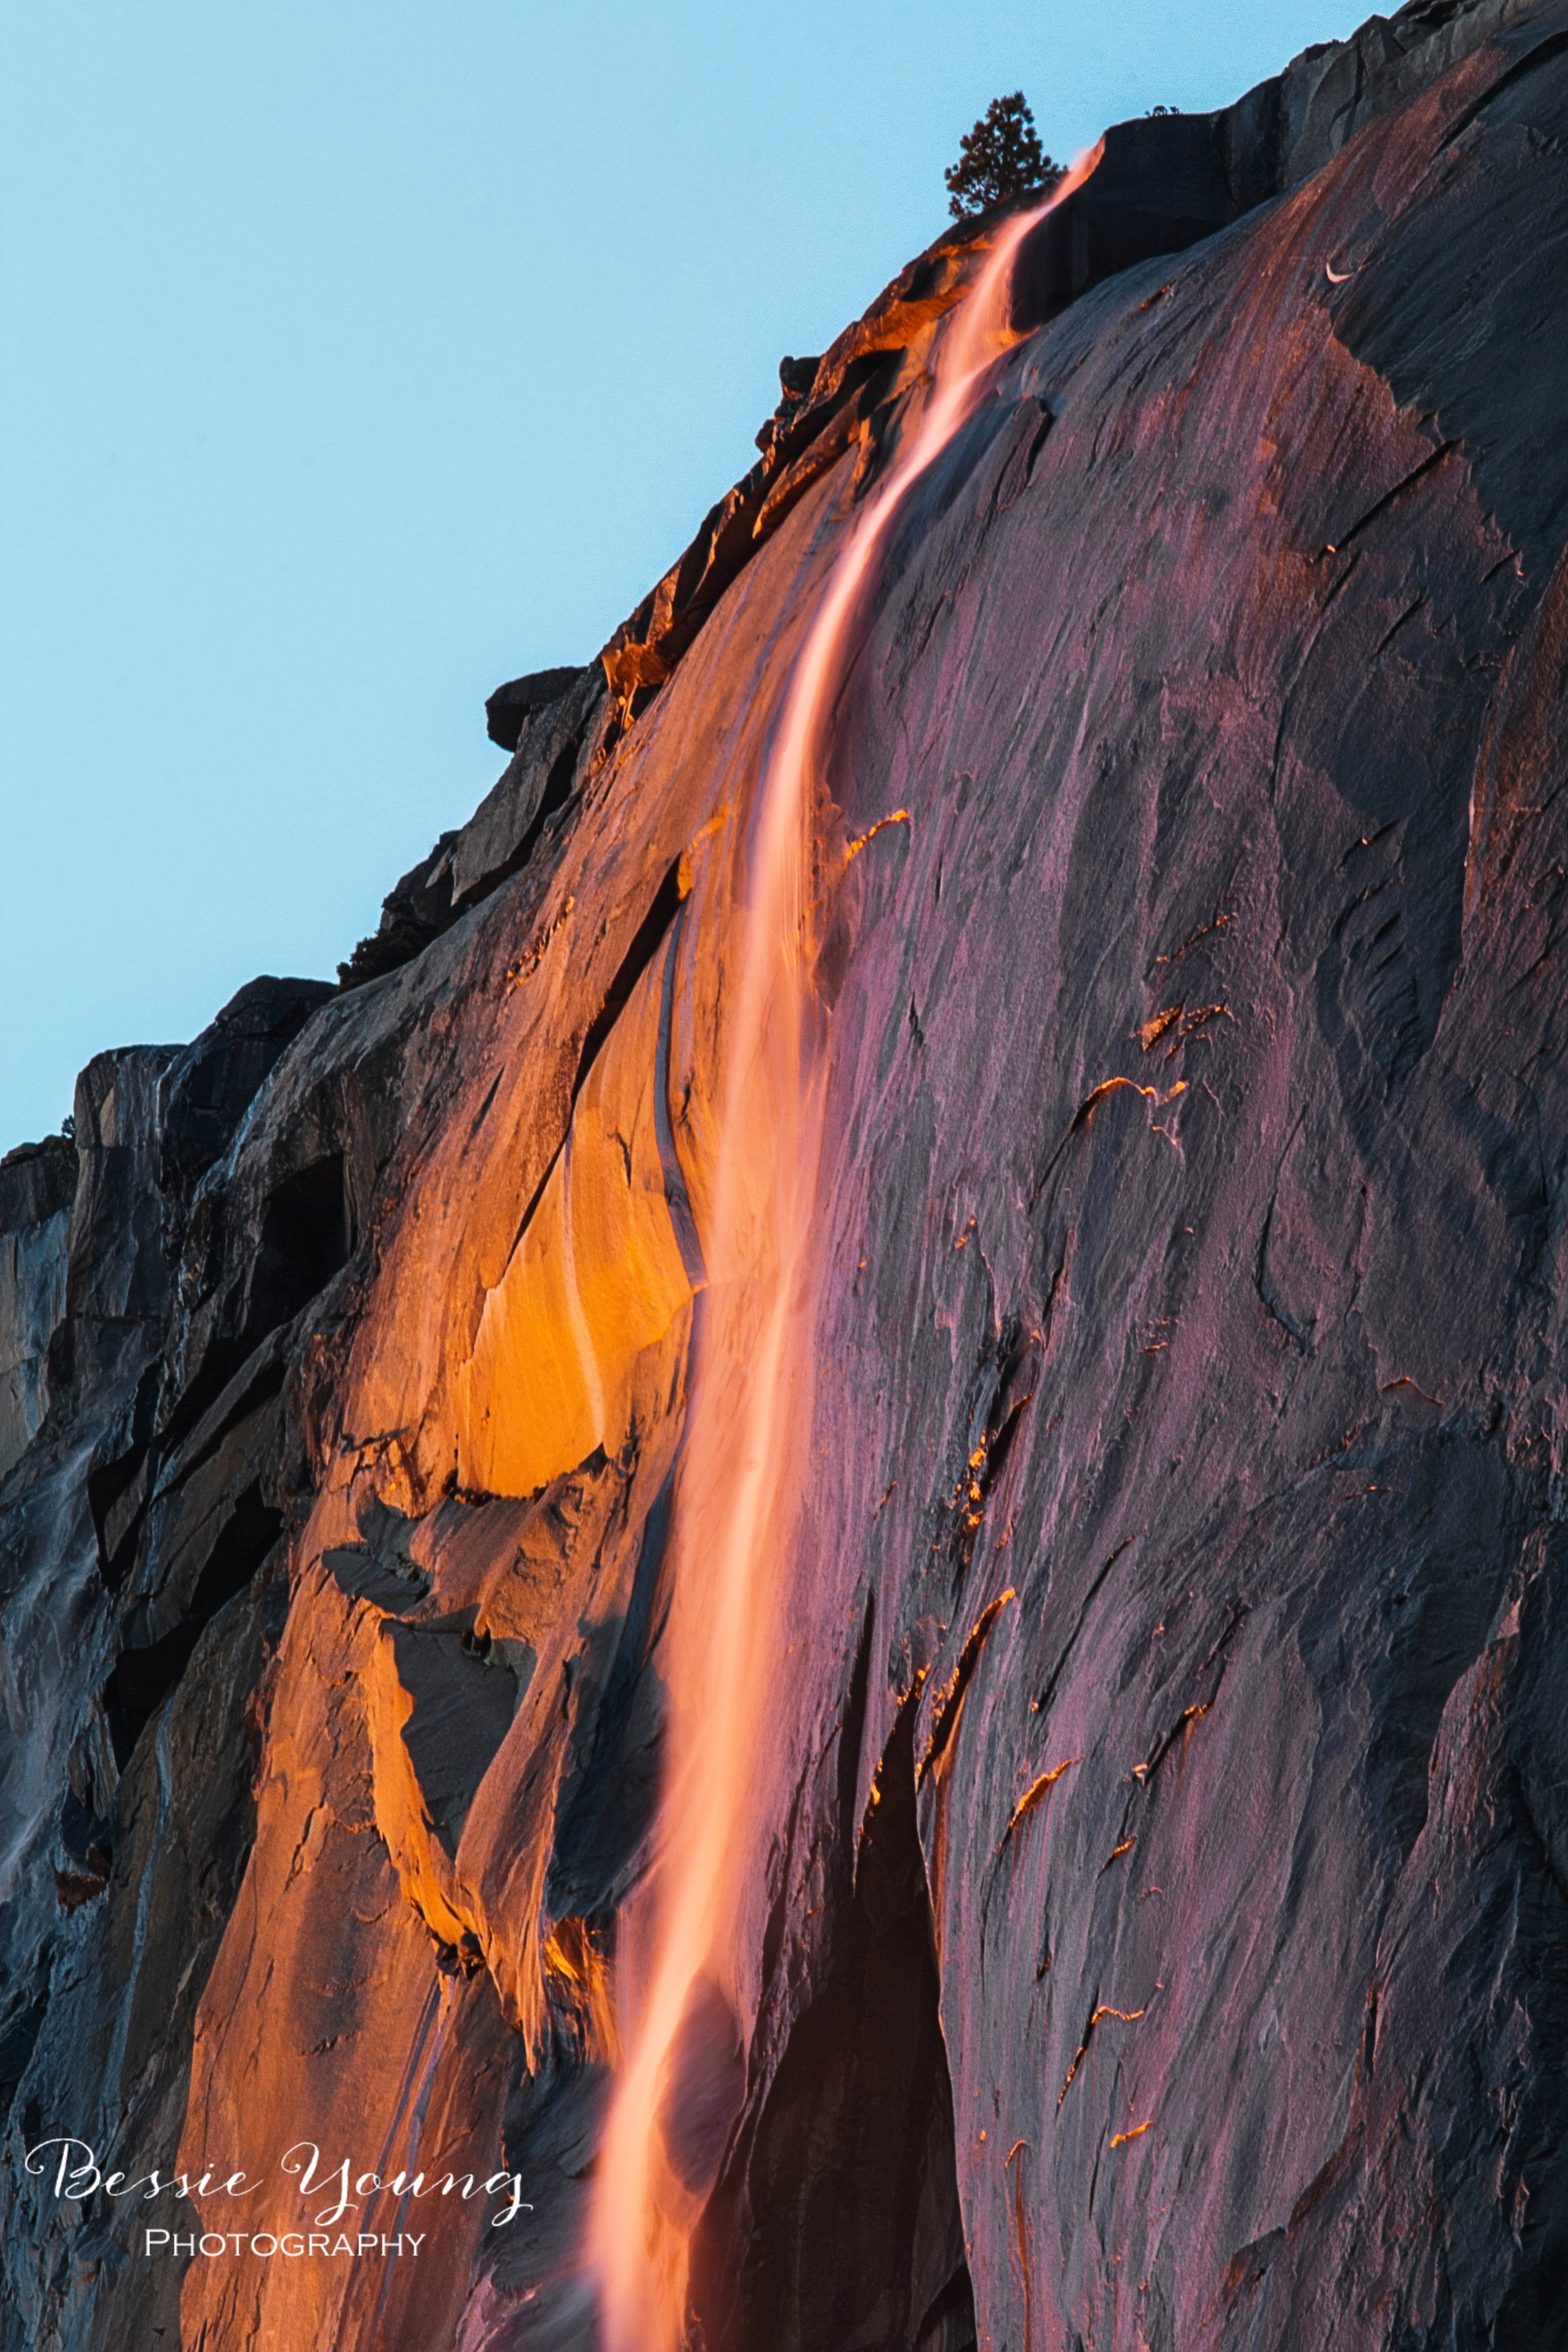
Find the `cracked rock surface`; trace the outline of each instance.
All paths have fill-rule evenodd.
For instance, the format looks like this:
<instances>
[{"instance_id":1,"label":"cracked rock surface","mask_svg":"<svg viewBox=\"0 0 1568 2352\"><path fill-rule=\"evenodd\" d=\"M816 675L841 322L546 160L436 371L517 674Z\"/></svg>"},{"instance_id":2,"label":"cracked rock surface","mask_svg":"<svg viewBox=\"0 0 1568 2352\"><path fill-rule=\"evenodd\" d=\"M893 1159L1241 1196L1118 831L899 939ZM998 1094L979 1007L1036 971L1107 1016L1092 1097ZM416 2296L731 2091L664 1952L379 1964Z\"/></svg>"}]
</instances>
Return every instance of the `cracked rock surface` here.
<instances>
[{"instance_id":1,"label":"cracked rock surface","mask_svg":"<svg viewBox=\"0 0 1568 2352\"><path fill-rule=\"evenodd\" d=\"M1210 118L1120 126L1069 214L1026 246L994 390L900 512L839 696L820 820L831 908L816 977L827 1055L813 1449L768 1728L780 1800L742 1898L744 2010L698 2020L726 2132L672 2116L671 2157L707 2201L693 2248L691 2341L712 2352L1531 2351L1559 2340L1568 2290L1568 1454L1563 1315L1568 1242L1568 0L1421 0ZM818 362L792 362L757 464L590 670L516 682L512 761L479 812L388 898L386 968L343 989L257 982L195 1043L100 1055L78 1081L75 1147L29 1147L0 1167L0 2082L4 2351L587 2349L595 2336L577 2253L616 2042L617 1916L647 1864L658 1787L669 1543L714 1157L716 1038L736 960L744 831L787 668L861 497L895 452L995 219L954 226ZM344 2227L427 2231L417 2263L145 2260L124 2206L56 2204L22 2152L67 2131L123 2167L267 2173L242 2219L202 2196L204 2227L296 2227L290 2142L382 2172L517 2173L529 2210L494 2230L491 2200L374 2199Z\"/></svg>"}]
</instances>

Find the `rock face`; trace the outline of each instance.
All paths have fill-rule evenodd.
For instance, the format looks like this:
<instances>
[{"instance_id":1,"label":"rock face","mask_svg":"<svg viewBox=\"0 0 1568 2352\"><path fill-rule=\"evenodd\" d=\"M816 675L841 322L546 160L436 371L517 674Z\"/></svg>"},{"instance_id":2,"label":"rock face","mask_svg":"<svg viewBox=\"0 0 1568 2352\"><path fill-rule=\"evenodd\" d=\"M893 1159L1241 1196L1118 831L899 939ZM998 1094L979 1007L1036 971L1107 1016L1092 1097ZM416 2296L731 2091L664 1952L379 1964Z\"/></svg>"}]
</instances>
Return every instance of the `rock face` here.
<instances>
[{"instance_id":1,"label":"rock face","mask_svg":"<svg viewBox=\"0 0 1568 2352\"><path fill-rule=\"evenodd\" d=\"M1031 233L991 394L900 511L839 689L823 802L822 1083L812 1464L784 1583L753 1866L735 1893L734 1993L693 2020L702 2089L668 2111L669 2156L697 2199L689 2339L717 2352L1536 2348L1560 2340L1568 2282L1568 1830L1565 1333L1568 441L1560 430L1568 289L1568 0L1436 0L1309 57L1221 117L1121 126L1068 211ZM996 223L941 239L810 372L795 365L754 467L593 668L527 718L496 792L387 902L420 936L399 966L344 993L258 982L194 1045L101 1055L78 1081L74 1139L0 1169L5 2134L0 2344L10 2348L585 2347L595 2339L582 2231L618 2041L619 1922L656 1850L671 1530L711 1207L717 1058L744 892L745 833L790 663L861 499L911 427L934 346ZM300 2141L353 2175L338 2231L423 2234L418 2257L144 2252L144 2229L310 2230L337 2199L279 2163ZM24 2152L69 2133L116 2170L190 2174L195 2204L60 2198Z\"/></svg>"},{"instance_id":2,"label":"rock face","mask_svg":"<svg viewBox=\"0 0 1568 2352\"><path fill-rule=\"evenodd\" d=\"M68 1233L78 1173L75 1146L61 1136L39 1146L21 1146L0 1160L0 1477L16 1464L37 1434L47 1409L47 1349L63 1313Z\"/></svg>"}]
</instances>

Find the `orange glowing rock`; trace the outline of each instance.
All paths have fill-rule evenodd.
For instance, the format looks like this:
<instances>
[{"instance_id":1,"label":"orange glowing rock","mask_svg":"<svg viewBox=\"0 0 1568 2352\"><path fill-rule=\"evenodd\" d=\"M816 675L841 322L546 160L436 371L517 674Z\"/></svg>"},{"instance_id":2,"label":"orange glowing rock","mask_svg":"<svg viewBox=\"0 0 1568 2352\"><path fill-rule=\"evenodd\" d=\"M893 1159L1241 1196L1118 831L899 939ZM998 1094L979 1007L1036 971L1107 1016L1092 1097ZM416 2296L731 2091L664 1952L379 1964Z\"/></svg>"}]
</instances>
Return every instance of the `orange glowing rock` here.
<instances>
[{"instance_id":1,"label":"orange glowing rock","mask_svg":"<svg viewBox=\"0 0 1568 2352\"><path fill-rule=\"evenodd\" d=\"M482 815L398 886L429 934L416 957L343 996L307 991L261 1088L189 1125L191 1070L235 1067L215 1046L104 1057L79 1089L75 1206L6 1251L8 1316L59 1296L47 1417L5 1481L0 1601L19 1759L3 2049L16 2127L78 2100L97 2139L266 2171L251 2226L298 2219L298 2182L273 2161L303 2137L368 2179L358 2221L396 2231L401 2175L526 2177L511 2221L439 2189L417 2263L219 2261L69 2263L13 2166L0 2262L29 2340L383 2352L780 2347L1233 2338L1287 2352L1445 2325L1522 2343L1549 2326L1560 2042L1560 1578L1563 958L1567 488L1551 341L1568 69L1551 0L1405 12L1225 117L1147 137L1261 207L1216 237L1125 176L1135 125L1035 249L1022 308L991 274L1008 218L933 248L782 403L750 475L553 715L531 712ZM1530 273L1490 268L1492 226L1509 219ZM1100 291L1037 332L1035 318L1081 280ZM1520 2120L1500 2159L1491 2083Z\"/></svg>"},{"instance_id":2,"label":"orange glowing rock","mask_svg":"<svg viewBox=\"0 0 1568 2352\"><path fill-rule=\"evenodd\" d=\"M471 1360L458 1381L458 1476L473 1489L521 1496L535 1491L602 1445L613 1454L624 1432L629 1369L637 1354L662 1337L692 1292L670 1222L648 1088L657 1058L651 1049L659 1007L656 974L640 983L637 1002L594 1069L539 1203L500 1282L487 1296Z\"/></svg>"}]
</instances>

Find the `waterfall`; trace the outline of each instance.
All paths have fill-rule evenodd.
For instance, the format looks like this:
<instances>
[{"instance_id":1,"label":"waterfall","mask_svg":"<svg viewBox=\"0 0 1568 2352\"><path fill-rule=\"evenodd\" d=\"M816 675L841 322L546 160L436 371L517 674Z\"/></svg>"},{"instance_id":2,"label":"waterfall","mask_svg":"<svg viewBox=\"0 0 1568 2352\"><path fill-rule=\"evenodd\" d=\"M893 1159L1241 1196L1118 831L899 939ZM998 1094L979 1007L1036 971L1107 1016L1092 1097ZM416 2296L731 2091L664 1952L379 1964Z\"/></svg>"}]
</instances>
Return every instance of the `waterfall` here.
<instances>
[{"instance_id":1,"label":"waterfall","mask_svg":"<svg viewBox=\"0 0 1568 2352\"><path fill-rule=\"evenodd\" d=\"M675 1598L662 1662L669 1687L668 1748L651 1927L619 2074L595 2179L588 2257L598 2282L605 2352L669 2352L681 2339L689 2244L740 2100L742 2063L733 1968L733 1907L753 1833L759 1736L777 1675L776 1611L788 1583L794 1504L811 1421L814 1255L825 1072L812 981L816 813L826 767L832 701L853 656L863 592L905 497L976 410L993 361L1008 347L1012 262L1027 231L1082 180L1089 158L1041 204L1004 224L972 287L940 331L926 401L910 446L860 507L794 663L763 776L749 844L735 986L726 1011L710 1224L700 1236L711 1283L700 1305L675 1529Z\"/></svg>"}]
</instances>

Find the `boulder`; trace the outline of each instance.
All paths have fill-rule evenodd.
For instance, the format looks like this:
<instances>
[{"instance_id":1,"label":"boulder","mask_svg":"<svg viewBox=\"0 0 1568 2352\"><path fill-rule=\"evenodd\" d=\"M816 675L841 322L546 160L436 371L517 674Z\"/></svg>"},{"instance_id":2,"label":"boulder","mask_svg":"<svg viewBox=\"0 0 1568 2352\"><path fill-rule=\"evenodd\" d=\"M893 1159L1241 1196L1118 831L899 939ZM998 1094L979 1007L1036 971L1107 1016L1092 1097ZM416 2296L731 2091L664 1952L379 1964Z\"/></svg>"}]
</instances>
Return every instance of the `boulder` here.
<instances>
[{"instance_id":1,"label":"boulder","mask_svg":"<svg viewBox=\"0 0 1568 2352\"><path fill-rule=\"evenodd\" d=\"M531 673L503 684L489 696L486 704L487 730L490 740L510 752L516 752L524 728L541 712L561 699L584 674L580 667L563 666Z\"/></svg>"}]
</instances>

